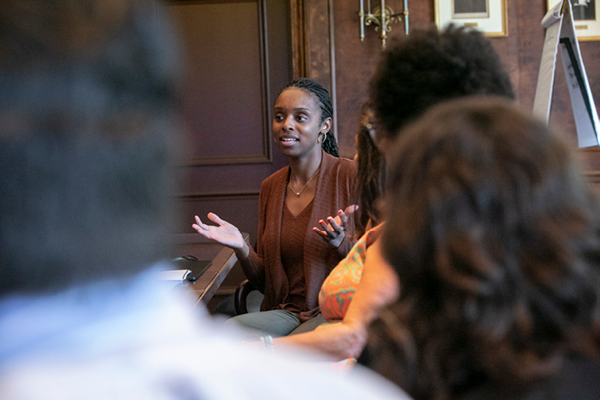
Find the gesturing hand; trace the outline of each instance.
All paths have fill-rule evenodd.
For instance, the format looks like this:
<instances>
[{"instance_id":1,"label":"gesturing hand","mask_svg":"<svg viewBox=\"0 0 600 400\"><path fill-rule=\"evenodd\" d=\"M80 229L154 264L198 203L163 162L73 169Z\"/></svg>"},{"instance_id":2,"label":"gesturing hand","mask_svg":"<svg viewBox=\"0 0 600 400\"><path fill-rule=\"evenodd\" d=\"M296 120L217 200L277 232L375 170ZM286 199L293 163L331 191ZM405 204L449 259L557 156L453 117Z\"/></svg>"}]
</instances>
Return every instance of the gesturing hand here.
<instances>
[{"instance_id":1,"label":"gesturing hand","mask_svg":"<svg viewBox=\"0 0 600 400\"><path fill-rule=\"evenodd\" d=\"M339 248L345 237L346 224L348 220L348 217L358 209L358 205L351 205L343 211L339 209L338 214L335 218L331 217L327 217L327 222L320 220L319 223L323 231L316 227L313 227L313 231L320 235L332 248Z\"/></svg>"},{"instance_id":2,"label":"gesturing hand","mask_svg":"<svg viewBox=\"0 0 600 400\"><path fill-rule=\"evenodd\" d=\"M208 218L213 222L217 224L218 226L207 225L202 222L198 216L195 216L196 223L191 226L199 233L207 238L217 242L233 249L238 253L240 251L244 254L244 249L248 247L237 227L223 220L213 213L209 213Z\"/></svg>"}]
</instances>

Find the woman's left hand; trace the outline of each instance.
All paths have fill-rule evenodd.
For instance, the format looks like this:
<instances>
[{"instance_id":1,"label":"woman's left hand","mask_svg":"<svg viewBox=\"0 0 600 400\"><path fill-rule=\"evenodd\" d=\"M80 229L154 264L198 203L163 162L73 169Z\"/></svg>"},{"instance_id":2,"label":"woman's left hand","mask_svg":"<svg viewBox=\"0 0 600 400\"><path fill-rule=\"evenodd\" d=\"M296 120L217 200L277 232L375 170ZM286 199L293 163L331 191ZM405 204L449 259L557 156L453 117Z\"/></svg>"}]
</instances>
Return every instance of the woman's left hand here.
<instances>
[{"instance_id":1,"label":"woman's left hand","mask_svg":"<svg viewBox=\"0 0 600 400\"><path fill-rule=\"evenodd\" d=\"M327 222L323 220L318 221L321 226L322 230L316 227L313 227L313 231L320 235L330 246L337 249L341 244L345 237L346 224L348 220L348 217L358 209L358 205L351 205L343 211L339 209L338 214L335 218L331 217L326 218Z\"/></svg>"}]
</instances>

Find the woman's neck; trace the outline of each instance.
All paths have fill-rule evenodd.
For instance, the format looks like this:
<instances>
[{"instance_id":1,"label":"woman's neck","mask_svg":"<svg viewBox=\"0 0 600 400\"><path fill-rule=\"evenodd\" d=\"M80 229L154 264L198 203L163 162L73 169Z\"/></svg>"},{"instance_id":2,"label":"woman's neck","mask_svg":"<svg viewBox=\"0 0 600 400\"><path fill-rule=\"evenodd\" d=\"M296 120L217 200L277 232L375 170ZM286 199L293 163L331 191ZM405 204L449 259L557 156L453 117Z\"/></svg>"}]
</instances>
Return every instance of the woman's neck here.
<instances>
[{"instance_id":1,"label":"woman's neck","mask_svg":"<svg viewBox=\"0 0 600 400\"><path fill-rule=\"evenodd\" d=\"M323 155L322 150L312 155L301 158L289 159L290 173L290 180L299 181L303 181L305 182L315 175L316 171L320 168Z\"/></svg>"}]
</instances>

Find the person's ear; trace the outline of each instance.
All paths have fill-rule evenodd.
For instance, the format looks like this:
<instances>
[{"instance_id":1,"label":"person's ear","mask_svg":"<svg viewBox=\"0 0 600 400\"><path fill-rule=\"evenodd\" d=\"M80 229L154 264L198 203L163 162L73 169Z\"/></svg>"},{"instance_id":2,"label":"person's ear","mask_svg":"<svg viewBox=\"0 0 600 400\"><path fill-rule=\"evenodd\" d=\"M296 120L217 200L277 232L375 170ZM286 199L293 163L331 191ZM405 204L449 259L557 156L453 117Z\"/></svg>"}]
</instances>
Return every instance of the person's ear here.
<instances>
[{"instance_id":1,"label":"person's ear","mask_svg":"<svg viewBox=\"0 0 600 400\"><path fill-rule=\"evenodd\" d=\"M328 117L323 122L320 131L320 133L325 134L330 131L332 124L332 118Z\"/></svg>"}]
</instances>

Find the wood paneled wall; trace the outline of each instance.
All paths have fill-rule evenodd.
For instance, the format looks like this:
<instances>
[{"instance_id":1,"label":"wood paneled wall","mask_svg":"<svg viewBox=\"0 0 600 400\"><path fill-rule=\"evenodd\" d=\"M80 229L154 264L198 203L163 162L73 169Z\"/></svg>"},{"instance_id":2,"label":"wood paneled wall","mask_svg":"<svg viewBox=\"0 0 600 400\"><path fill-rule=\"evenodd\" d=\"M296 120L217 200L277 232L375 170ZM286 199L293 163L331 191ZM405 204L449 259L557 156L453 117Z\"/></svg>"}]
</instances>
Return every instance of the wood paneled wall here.
<instances>
[{"instance_id":1,"label":"wood paneled wall","mask_svg":"<svg viewBox=\"0 0 600 400\"><path fill-rule=\"evenodd\" d=\"M350 158L355 154L354 139L361 105L367 98L369 80L374 71L380 54L380 41L372 27L366 27L366 36L364 42L359 41L358 13L358 0L335 1L303 0L291 0L297 7L304 8L304 30L302 34L305 39L306 53L309 58L314 54L331 54L326 64L309 59L305 64L305 75L318 80L334 90L337 120L336 129L342 155ZM507 37L495 37L490 39L510 75L518 101L525 109L532 110L545 32L541 25L541 21L547 10L546 0L506 0L508 33ZM576 133L569 95L561 63L558 60L550 124L560 130L576 147ZM580 41L581 53L597 108L600 101L600 41ZM434 0L408 0L410 29L426 28L435 21ZM592 182L597 183L600 172L600 148L579 150ZM389 37L404 36L403 24L393 24ZM389 5L395 6L395 2L387 1ZM329 28L327 32L323 32L323 27ZM310 29L317 25L319 29Z\"/></svg>"},{"instance_id":2,"label":"wood paneled wall","mask_svg":"<svg viewBox=\"0 0 600 400\"><path fill-rule=\"evenodd\" d=\"M187 72L183 106L185 124L188 128L187 155L182 167L183 187L178 195L183 216L180 231L190 232L190 215L214 210L255 237L257 221L257 199L261 181L287 162L272 144L270 126L272 104L281 87L292 77L307 76L317 80L331 91L335 109L334 129L343 156L350 158L355 154L354 141L359 111L368 94L368 85L381 53L380 39L372 27L365 27L366 36L364 42L359 41L358 0L335 1L331 0L172 0L167 2L181 34L187 56L186 68ZM490 38L511 78L519 102L525 109L532 110L545 31L539 24L546 11L546 0L506 0L508 36ZM551 123L575 144L576 136L570 101L563 70L559 64L556 74ZM581 41L580 47L595 101L600 101L600 41ZM411 30L425 28L435 22L434 0L408 0ZM580 151L590 176L600 177L600 153L598 147ZM390 38L404 35L403 23L392 24ZM398 2L387 2L394 7Z\"/></svg>"},{"instance_id":3,"label":"wood paneled wall","mask_svg":"<svg viewBox=\"0 0 600 400\"><path fill-rule=\"evenodd\" d=\"M243 232L249 232L251 242L255 241L258 222L258 196L262 180L286 164L287 160L274 147L271 130L272 104L281 89L291 78L290 20L288 3L277 0L173 0L166 3L183 45L185 80L182 90L182 123L186 132L184 151L179 169L181 178L180 190L177 196L181 220L177 228L179 232L193 232L191 226L195 213L206 221L206 214L211 211L235 225Z\"/></svg>"},{"instance_id":4,"label":"wood paneled wall","mask_svg":"<svg viewBox=\"0 0 600 400\"><path fill-rule=\"evenodd\" d=\"M330 90L335 107L334 132L337 136L342 156L351 158L355 155L354 140L361 105L367 99L369 82L381 53L380 39L372 27L366 27L364 43L359 40L358 0L167 0L168 10L173 16L187 56L183 104L183 123L187 128L186 153L181 166L182 188L177 194L181 217L178 232L191 232L192 215L212 211L251 234L251 242L255 241L258 216L258 194L261 181L288 162L273 145L270 129L272 105L280 89L293 77L306 76L317 80ZM528 111L532 108L545 33L540 23L546 11L546 0L507 0L508 36L490 38L511 78L519 103ZM570 101L563 70L558 63L550 122L575 144L576 136ZM596 104L600 101L600 41L580 41L582 56ZM434 0L408 0L411 30L425 28L435 21ZM600 188L600 148L580 150L590 181ZM393 24L389 37L404 36L403 24ZM239 272L230 280L234 286L243 276ZM394 7L396 2L388 1Z\"/></svg>"},{"instance_id":5,"label":"wood paneled wall","mask_svg":"<svg viewBox=\"0 0 600 400\"><path fill-rule=\"evenodd\" d=\"M193 216L197 214L207 222L206 214L211 211L250 235L250 242L255 243L258 224L258 199L261 182L275 171L287 164L287 160L275 147L272 137L271 127L273 103L280 90L292 77L292 61L290 15L289 3L281 0L170 0L165 3L181 39L185 60L185 77L182 96L182 124L186 132L184 147L185 153L181 158L180 173L180 188L176 196L180 220L176 225L177 232L192 233ZM233 290L245 278L238 264L226 278L214 299L215 303Z\"/></svg>"}]
</instances>

